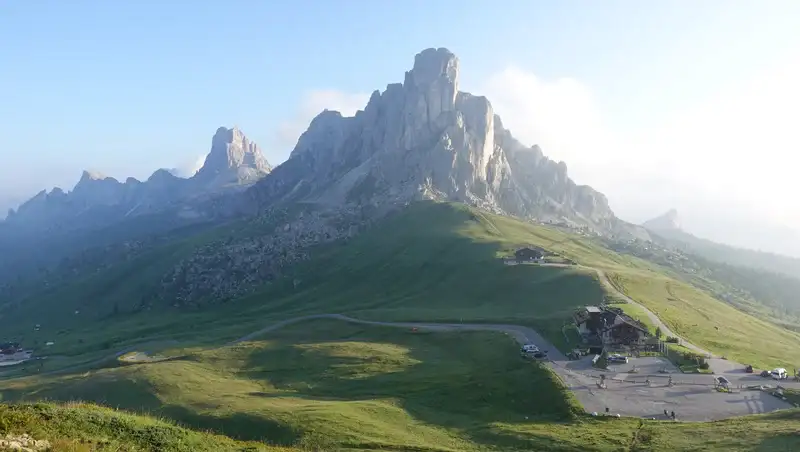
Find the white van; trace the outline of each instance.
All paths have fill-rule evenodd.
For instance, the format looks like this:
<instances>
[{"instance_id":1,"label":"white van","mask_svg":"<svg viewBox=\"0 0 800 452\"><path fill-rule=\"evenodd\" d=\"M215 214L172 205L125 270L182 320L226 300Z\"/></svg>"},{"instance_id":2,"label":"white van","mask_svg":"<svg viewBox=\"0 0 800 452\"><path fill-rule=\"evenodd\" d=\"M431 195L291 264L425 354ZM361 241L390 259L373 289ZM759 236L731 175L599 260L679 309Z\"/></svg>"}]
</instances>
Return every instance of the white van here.
<instances>
[{"instance_id":1,"label":"white van","mask_svg":"<svg viewBox=\"0 0 800 452\"><path fill-rule=\"evenodd\" d=\"M778 380L785 379L789 376L784 368L776 368L770 372L772 378Z\"/></svg>"},{"instance_id":2,"label":"white van","mask_svg":"<svg viewBox=\"0 0 800 452\"><path fill-rule=\"evenodd\" d=\"M539 351L539 349L536 345L532 344L526 344L522 346L521 351L524 353L535 353Z\"/></svg>"}]
</instances>

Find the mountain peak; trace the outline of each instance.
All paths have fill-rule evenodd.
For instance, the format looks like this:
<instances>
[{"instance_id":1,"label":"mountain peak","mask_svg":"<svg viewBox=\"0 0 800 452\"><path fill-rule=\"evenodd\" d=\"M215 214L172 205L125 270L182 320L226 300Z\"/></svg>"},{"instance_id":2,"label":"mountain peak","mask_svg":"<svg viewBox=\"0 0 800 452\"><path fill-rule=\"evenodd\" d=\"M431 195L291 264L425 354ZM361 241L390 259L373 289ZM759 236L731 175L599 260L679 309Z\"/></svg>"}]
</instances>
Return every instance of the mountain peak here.
<instances>
[{"instance_id":1,"label":"mountain peak","mask_svg":"<svg viewBox=\"0 0 800 452\"><path fill-rule=\"evenodd\" d=\"M116 179L95 171L84 170L80 179L73 189L73 191L82 191L87 190L89 186L93 186L98 184L108 186L115 185L119 183Z\"/></svg>"},{"instance_id":2,"label":"mountain peak","mask_svg":"<svg viewBox=\"0 0 800 452\"><path fill-rule=\"evenodd\" d=\"M457 88L459 64L458 57L446 48L428 48L419 53L415 56L413 68L408 74L407 81L411 81L416 86L422 86L429 85L441 80L453 84Z\"/></svg>"},{"instance_id":3,"label":"mountain peak","mask_svg":"<svg viewBox=\"0 0 800 452\"><path fill-rule=\"evenodd\" d=\"M679 216L677 210L673 208L662 215L647 221L642 224L645 228L657 231L662 231L666 230L671 231L678 231L682 230Z\"/></svg>"},{"instance_id":4,"label":"mountain peak","mask_svg":"<svg viewBox=\"0 0 800 452\"><path fill-rule=\"evenodd\" d=\"M458 91L459 59L447 48L428 48L415 55L412 68L406 72L403 83L390 83L383 92L374 90L365 108L352 117L345 118L333 112L320 113L300 137L289 159L250 192L252 198L265 205L280 200L309 199L329 206L349 203L377 205L426 198L464 202L492 210L526 218L567 219L603 230L614 228L619 224L603 195L585 186L578 186L568 177L566 164L554 162L543 155L540 149L523 146L504 128L487 98Z\"/></svg>"},{"instance_id":5,"label":"mountain peak","mask_svg":"<svg viewBox=\"0 0 800 452\"><path fill-rule=\"evenodd\" d=\"M79 182L103 180L107 178L106 176L99 172L95 171L83 170L81 178Z\"/></svg>"},{"instance_id":6,"label":"mountain peak","mask_svg":"<svg viewBox=\"0 0 800 452\"><path fill-rule=\"evenodd\" d=\"M237 126L231 128L219 127L213 136L211 149L202 167L192 178L205 184L218 185L223 185L254 181L270 172L272 169L256 143L249 140Z\"/></svg>"}]
</instances>

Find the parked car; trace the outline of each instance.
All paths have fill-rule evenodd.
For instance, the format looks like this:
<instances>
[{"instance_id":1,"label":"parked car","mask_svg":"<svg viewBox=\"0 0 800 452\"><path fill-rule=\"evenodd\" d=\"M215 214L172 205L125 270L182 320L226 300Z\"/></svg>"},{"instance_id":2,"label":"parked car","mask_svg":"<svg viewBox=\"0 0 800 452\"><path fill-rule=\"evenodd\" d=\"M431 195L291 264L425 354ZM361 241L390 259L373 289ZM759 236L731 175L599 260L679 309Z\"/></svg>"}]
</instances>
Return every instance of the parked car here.
<instances>
[{"instance_id":1,"label":"parked car","mask_svg":"<svg viewBox=\"0 0 800 452\"><path fill-rule=\"evenodd\" d=\"M609 363L628 363L628 358L629 357L618 354L611 354L613 355L609 355L607 359Z\"/></svg>"},{"instance_id":2,"label":"parked car","mask_svg":"<svg viewBox=\"0 0 800 452\"><path fill-rule=\"evenodd\" d=\"M771 376L771 373L769 371L765 370L763 370L760 374L761 377L766 378L767 378Z\"/></svg>"},{"instance_id":3,"label":"parked car","mask_svg":"<svg viewBox=\"0 0 800 452\"><path fill-rule=\"evenodd\" d=\"M745 368L745 372L748 373L753 373L753 369L752 365L747 365Z\"/></svg>"},{"instance_id":4,"label":"parked car","mask_svg":"<svg viewBox=\"0 0 800 452\"><path fill-rule=\"evenodd\" d=\"M780 380L788 378L788 374L786 370L783 368L776 368L770 372L772 378L778 380Z\"/></svg>"},{"instance_id":5,"label":"parked car","mask_svg":"<svg viewBox=\"0 0 800 452\"><path fill-rule=\"evenodd\" d=\"M522 346L521 351L524 353L534 353L539 351L539 349L536 345L532 344L526 344Z\"/></svg>"}]
</instances>

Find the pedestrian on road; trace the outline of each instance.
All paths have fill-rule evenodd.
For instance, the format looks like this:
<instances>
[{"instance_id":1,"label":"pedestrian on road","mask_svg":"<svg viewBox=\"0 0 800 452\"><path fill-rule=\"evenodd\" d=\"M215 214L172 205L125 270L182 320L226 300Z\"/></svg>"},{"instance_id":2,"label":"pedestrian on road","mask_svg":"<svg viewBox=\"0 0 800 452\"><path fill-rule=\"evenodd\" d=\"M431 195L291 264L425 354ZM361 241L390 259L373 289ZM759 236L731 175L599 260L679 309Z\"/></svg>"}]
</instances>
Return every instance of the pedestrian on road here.
<instances>
[{"instance_id":1,"label":"pedestrian on road","mask_svg":"<svg viewBox=\"0 0 800 452\"><path fill-rule=\"evenodd\" d=\"M672 420L675 420L676 416L674 411L671 411L671 416Z\"/></svg>"},{"instance_id":2,"label":"pedestrian on road","mask_svg":"<svg viewBox=\"0 0 800 452\"><path fill-rule=\"evenodd\" d=\"M665 409L664 408L664 413L665 417L669 418L669 414L667 410Z\"/></svg>"}]
</instances>

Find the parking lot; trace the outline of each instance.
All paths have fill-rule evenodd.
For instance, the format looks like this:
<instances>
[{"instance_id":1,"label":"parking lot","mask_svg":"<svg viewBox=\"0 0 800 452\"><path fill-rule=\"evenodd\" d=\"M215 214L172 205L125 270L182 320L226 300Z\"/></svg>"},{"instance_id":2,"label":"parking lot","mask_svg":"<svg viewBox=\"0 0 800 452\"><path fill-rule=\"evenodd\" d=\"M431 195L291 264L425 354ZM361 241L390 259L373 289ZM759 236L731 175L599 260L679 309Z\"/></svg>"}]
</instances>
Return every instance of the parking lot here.
<instances>
[{"instance_id":1,"label":"parking lot","mask_svg":"<svg viewBox=\"0 0 800 452\"><path fill-rule=\"evenodd\" d=\"M627 416L665 419L664 410L669 413L675 411L677 420L694 421L715 420L737 416L769 412L781 409L791 408L791 405L766 392L758 390L738 389L738 380L732 393L718 392L714 387L714 375L683 374L664 358L654 357L630 358L628 363L612 364L606 372L591 367L591 356L580 360L555 363L553 367L588 411L603 414L607 406L610 413ZM605 388L598 387L601 374L605 376ZM629 373L635 365L637 373ZM671 375L674 385L668 386ZM659 372L666 368L670 373ZM767 380L766 384L774 383Z\"/></svg>"}]
</instances>

